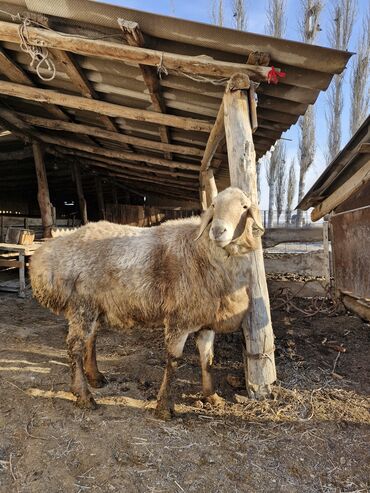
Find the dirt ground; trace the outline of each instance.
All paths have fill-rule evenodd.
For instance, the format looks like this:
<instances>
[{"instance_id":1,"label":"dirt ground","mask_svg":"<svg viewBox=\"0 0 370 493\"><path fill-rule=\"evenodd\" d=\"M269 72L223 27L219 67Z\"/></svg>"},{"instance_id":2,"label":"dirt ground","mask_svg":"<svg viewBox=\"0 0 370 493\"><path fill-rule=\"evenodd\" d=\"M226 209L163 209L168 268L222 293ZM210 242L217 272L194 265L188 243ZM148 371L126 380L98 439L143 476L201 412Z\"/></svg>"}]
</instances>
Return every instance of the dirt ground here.
<instances>
[{"instance_id":1,"label":"dirt ground","mask_svg":"<svg viewBox=\"0 0 370 493\"><path fill-rule=\"evenodd\" d=\"M0 294L0 491L25 493L158 492L234 493L239 492L329 493L370 491L369 442L369 326L354 316L347 314L331 317L320 314L308 318L297 312L273 311L273 320L276 336L276 358L279 380L274 389L274 399L260 402L250 401L245 397L240 333L216 339L215 376L219 393L225 400L224 408L211 408L200 401L200 370L193 340L189 341L176 383L177 401L176 418L169 422L161 422L154 418L152 407L161 380L164 364L161 332L145 330L123 334L105 330L98 341L98 361L109 382L107 387L93 391L100 405L97 411L84 412L74 406L69 393L69 371L64 342L66 322L42 308L29 297L23 301L14 295ZM337 352L338 346L347 351Z\"/></svg>"}]
</instances>

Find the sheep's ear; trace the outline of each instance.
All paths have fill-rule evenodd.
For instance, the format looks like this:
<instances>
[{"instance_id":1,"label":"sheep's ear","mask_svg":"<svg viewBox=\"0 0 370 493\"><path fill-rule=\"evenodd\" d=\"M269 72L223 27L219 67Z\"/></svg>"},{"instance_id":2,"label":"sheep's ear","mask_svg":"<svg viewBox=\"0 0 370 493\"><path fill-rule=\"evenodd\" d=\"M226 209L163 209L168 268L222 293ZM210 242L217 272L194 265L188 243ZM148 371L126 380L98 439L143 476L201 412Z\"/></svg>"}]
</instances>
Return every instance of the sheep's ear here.
<instances>
[{"instance_id":1,"label":"sheep's ear","mask_svg":"<svg viewBox=\"0 0 370 493\"><path fill-rule=\"evenodd\" d=\"M201 223L199 228L197 238L196 236L195 241L197 241L202 235L207 226L211 221L213 217L214 209L211 205L203 214L201 219Z\"/></svg>"},{"instance_id":2,"label":"sheep's ear","mask_svg":"<svg viewBox=\"0 0 370 493\"><path fill-rule=\"evenodd\" d=\"M256 204L251 204L250 208L248 210L248 215L253 219L254 223L252 227L252 230L253 236L261 236L264 234L265 230L260 220L260 214L259 209Z\"/></svg>"}]
</instances>

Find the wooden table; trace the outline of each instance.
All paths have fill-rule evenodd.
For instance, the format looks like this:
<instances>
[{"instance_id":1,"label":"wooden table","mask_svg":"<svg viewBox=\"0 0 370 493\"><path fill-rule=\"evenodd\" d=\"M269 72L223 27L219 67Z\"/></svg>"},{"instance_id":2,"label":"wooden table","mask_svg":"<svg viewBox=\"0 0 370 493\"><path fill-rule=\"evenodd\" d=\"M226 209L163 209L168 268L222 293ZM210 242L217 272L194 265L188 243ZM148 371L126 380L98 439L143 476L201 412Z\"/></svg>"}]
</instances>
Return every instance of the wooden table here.
<instances>
[{"instance_id":1,"label":"wooden table","mask_svg":"<svg viewBox=\"0 0 370 493\"><path fill-rule=\"evenodd\" d=\"M19 288L16 288L8 286L0 286L0 290L3 291L18 292L19 297L25 298L26 281L25 283L25 270L27 258L31 256L37 248L42 245L42 242L35 242L30 245L23 245L7 243L0 243L0 267L17 268L19 269Z\"/></svg>"}]
</instances>

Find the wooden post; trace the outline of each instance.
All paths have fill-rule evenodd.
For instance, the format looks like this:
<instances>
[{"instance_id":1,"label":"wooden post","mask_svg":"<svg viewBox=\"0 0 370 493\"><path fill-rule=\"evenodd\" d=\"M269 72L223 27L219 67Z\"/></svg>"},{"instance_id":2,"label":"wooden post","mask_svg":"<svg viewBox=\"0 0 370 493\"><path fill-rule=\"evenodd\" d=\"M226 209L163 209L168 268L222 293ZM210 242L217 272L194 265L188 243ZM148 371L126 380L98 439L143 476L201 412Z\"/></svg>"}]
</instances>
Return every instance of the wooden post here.
<instances>
[{"instance_id":1,"label":"wooden post","mask_svg":"<svg viewBox=\"0 0 370 493\"><path fill-rule=\"evenodd\" d=\"M276 372L274 358L274 338L271 321L270 306L265 273L261 240L259 240L259 248L250 254L250 279L248 289L250 300L250 308L243 322L243 330L246 343L245 358L245 374L248 393L251 398L262 398L271 394L271 385L276 379ZM225 129L229 163L231 185L238 187L245 191L254 203L258 205L255 153L247 98L241 89L247 86L247 82L242 74L237 74L230 79L224 97Z\"/></svg>"},{"instance_id":2,"label":"wooden post","mask_svg":"<svg viewBox=\"0 0 370 493\"><path fill-rule=\"evenodd\" d=\"M116 207L118 204L117 188L115 184L113 184L111 185L112 197L112 202Z\"/></svg>"},{"instance_id":3,"label":"wooden post","mask_svg":"<svg viewBox=\"0 0 370 493\"><path fill-rule=\"evenodd\" d=\"M327 219L323 224L323 246L325 262L324 269L324 276L329 286L330 284L331 286L331 276L330 261L329 240L329 222Z\"/></svg>"},{"instance_id":4,"label":"wooden post","mask_svg":"<svg viewBox=\"0 0 370 493\"><path fill-rule=\"evenodd\" d=\"M95 181L96 187L98 206L99 212L99 218L105 220L106 216L105 215L105 210L104 197L101 179L100 177L95 177Z\"/></svg>"},{"instance_id":5,"label":"wooden post","mask_svg":"<svg viewBox=\"0 0 370 493\"><path fill-rule=\"evenodd\" d=\"M49 191L45 166L42 150L40 144L34 141L33 146L33 150L38 186L38 201L40 209L43 231L43 238L51 238L52 234L53 220L53 207L50 201Z\"/></svg>"},{"instance_id":6,"label":"wooden post","mask_svg":"<svg viewBox=\"0 0 370 493\"><path fill-rule=\"evenodd\" d=\"M87 206L83 191L81 176L80 170L79 166L75 163L73 163L73 174L76 186L77 193L79 204L80 213L82 225L88 224Z\"/></svg>"},{"instance_id":7,"label":"wooden post","mask_svg":"<svg viewBox=\"0 0 370 493\"><path fill-rule=\"evenodd\" d=\"M202 184L203 182L205 188L206 196L207 207L209 207L211 204L213 200L217 195L217 188L212 167L207 170L202 172Z\"/></svg>"}]
</instances>

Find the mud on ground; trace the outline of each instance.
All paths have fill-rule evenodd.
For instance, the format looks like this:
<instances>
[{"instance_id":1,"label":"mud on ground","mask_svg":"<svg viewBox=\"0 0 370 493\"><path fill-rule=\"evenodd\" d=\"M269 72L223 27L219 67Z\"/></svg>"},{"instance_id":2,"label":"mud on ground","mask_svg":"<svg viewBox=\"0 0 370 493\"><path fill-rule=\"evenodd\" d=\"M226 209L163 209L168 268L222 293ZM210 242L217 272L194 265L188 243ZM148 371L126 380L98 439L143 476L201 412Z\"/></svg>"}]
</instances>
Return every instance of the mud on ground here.
<instances>
[{"instance_id":1,"label":"mud on ground","mask_svg":"<svg viewBox=\"0 0 370 493\"><path fill-rule=\"evenodd\" d=\"M274 400L259 402L251 401L245 396L240 333L217 338L215 352L215 374L218 390L225 400L224 408L211 408L201 402L199 365L193 339L188 342L183 363L179 369L176 383L177 417L170 422L161 422L154 418L152 409L164 367L161 332L149 330L125 334L109 331L102 333L98 342L98 362L110 382L105 388L93 391L100 406L98 410L86 412L74 407L69 390L69 372L64 340L66 333L66 321L51 314L30 298L22 300L13 295L1 294L0 303L0 491L25 493L146 492L197 492L202 493L257 492L311 493L368 492L370 487L369 449L369 326L354 316L348 314L332 317L318 315L308 318L299 313L272 312L276 338L276 358L279 380L274 389ZM346 352L338 352L335 347L345 348Z\"/></svg>"}]
</instances>

